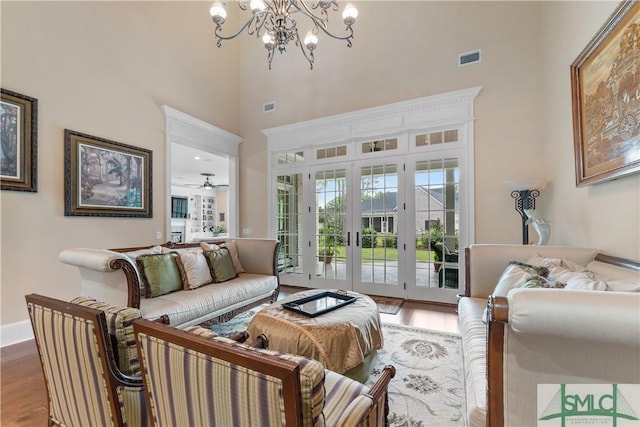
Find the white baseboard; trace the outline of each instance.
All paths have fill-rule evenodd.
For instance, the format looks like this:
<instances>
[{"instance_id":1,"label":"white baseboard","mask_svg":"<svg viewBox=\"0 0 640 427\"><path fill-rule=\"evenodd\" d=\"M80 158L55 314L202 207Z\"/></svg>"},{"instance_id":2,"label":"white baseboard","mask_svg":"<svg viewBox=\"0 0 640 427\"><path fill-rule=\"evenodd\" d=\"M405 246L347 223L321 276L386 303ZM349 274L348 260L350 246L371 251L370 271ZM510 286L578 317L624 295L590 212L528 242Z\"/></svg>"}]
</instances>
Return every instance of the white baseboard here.
<instances>
[{"instance_id":1,"label":"white baseboard","mask_svg":"<svg viewBox=\"0 0 640 427\"><path fill-rule=\"evenodd\" d=\"M14 344L29 340L34 338L31 322L28 320L0 326L0 347L3 347Z\"/></svg>"}]
</instances>

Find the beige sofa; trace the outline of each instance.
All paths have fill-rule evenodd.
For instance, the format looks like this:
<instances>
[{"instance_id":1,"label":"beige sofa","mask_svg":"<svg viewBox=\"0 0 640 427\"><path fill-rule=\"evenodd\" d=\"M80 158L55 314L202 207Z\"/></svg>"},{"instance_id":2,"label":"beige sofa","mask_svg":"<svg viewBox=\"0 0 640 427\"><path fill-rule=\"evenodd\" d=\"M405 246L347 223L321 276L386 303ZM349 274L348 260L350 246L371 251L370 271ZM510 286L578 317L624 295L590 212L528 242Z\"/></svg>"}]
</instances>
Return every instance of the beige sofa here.
<instances>
[{"instance_id":1,"label":"beige sofa","mask_svg":"<svg viewBox=\"0 0 640 427\"><path fill-rule=\"evenodd\" d=\"M110 249L71 248L63 250L59 255L60 261L78 268L80 273L81 296L88 296L115 306L126 306L138 308L144 318L153 320L163 317L170 325L182 328L196 324L213 323L226 320L247 309L265 302L275 302L279 292L279 278L276 264L279 245L278 240L264 239L239 238L226 240L227 245L235 246L239 261L244 271L235 278L221 283L206 284L195 289L184 289L151 298L146 297L141 290L142 280L134 259L141 254L151 254L174 251L198 251L200 244L175 244L170 242L157 246ZM221 244L226 242L215 242Z\"/></svg>"},{"instance_id":2,"label":"beige sofa","mask_svg":"<svg viewBox=\"0 0 640 427\"><path fill-rule=\"evenodd\" d=\"M463 346L468 426L538 426L536 399L538 384L553 384L640 383L640 291L640 263L599 254L597 249L568 247L505 245L473 245L466 249L466 297L460 299L458 309ZM536 256L561 259L583 266L603 280L609 289L636 290L630 291L518 288L509 291L506 296L492 296L495 287L510 261L527 261ZM489 302L488 320L483 322L483 314Z\"/></svg>"}]
</instances>

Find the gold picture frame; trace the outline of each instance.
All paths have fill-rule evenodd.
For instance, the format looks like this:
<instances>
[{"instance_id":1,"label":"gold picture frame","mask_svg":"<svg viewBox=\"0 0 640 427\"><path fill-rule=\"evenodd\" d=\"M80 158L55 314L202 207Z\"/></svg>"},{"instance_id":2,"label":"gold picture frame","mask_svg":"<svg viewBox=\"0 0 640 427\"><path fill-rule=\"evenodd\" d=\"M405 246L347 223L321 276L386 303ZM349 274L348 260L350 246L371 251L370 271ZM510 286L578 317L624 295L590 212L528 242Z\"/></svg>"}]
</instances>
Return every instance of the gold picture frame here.
<instances>
[{"instance_id":1,"label":"gold picture frame","mask_svg":"<svg viewBox=\"0 0 640 427\"><path fill-rule=\"evenodd\" d=\"M596 35L570 66L572 99L574 142L576 169L576 186L583 186L619 178L640 171L640 85L639 48L637 44L640 39L640 2L626 0L621 3Z\"/></svg>"},{"instance_id":2,"label":"gold picture frame","mask_svg":"<svg viewBox=\"0 0 640 427\"><path fill-rule=\"evenodd\" d=\"M1 190L6 190L28 192L37 192L37 119L38 101L34 98L2 88L0 100L0 142L1 146L0 163Z\"/></svg>"},{"instance_id":3,"label":"gold picture frame","mask_svg":"<svg viewBox=\"0 0 640 427\"><path fill-rule=\"evenodd\" d=\"M65 129L65 216L130 217L152 218L152 151L145 149Z\"/></svg>"}]
</instances>

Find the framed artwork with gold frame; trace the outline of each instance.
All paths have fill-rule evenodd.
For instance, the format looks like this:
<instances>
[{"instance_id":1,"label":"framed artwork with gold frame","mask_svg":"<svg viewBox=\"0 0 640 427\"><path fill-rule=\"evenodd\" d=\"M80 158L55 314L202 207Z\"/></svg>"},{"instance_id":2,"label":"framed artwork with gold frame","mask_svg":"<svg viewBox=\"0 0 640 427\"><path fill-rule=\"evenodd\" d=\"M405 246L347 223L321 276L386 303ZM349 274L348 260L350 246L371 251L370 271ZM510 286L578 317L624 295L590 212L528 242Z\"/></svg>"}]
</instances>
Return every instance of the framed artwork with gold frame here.
<instances>
[{"instance_id":1,"label":"framed artwork with gold frame","mask_svg":"<svg viewBox=\"0 0 640 427\"><path fill-rule=\"evenodd\" d=\"M572 99L574 142L576 169L576 186L582 186L612 180L640 171L640 2L624 0L616 9L604 25L570 66Z\"/></svg>"},{"instance_id":2,"label":"framed artwork with gold frame","mask_svg":"<svg viewBox=\"0 0 640 427\"><path fill-rule=\"evenodd\" d=\"M118 142L65 129L65 216L133 217L152 218L152 151Z\"/></svg>"},{"instance_id":3,"label":"framed artwork with gold frame","mask_svg":"<svg viewBox=\"0 0 640 427\"><path fill-rule=\"evenodd\" d=\"M5 89L0 89L1 93L0 106L0 161L1 189L5 190L29 192L37 192L37 117L38 103L37 99Z\"/></svg>"}]
</instances>

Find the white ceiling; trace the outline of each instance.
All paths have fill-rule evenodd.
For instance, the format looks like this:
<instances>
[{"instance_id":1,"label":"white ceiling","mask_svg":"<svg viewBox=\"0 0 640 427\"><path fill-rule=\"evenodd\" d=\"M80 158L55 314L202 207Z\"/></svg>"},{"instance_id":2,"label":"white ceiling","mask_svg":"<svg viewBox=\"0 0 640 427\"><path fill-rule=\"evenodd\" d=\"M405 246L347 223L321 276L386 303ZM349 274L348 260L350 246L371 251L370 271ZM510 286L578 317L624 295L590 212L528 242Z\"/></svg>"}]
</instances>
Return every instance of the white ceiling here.
<instances>
[{"instance_id":1,"label":"white ceiling","mask_svg":"<svg viewBox=\"0 0 640 427\"><path fill-rule=\"evenodd\" d=\"M229 162L227 158L182 145L173 143L171 149L171 185L194 188L194 186L201 185L205 181L205 177L200 175L202 173L214 173L215 176L210 177L210 182L215 185L229 185Z\"/></svg>"}]
</instances>

